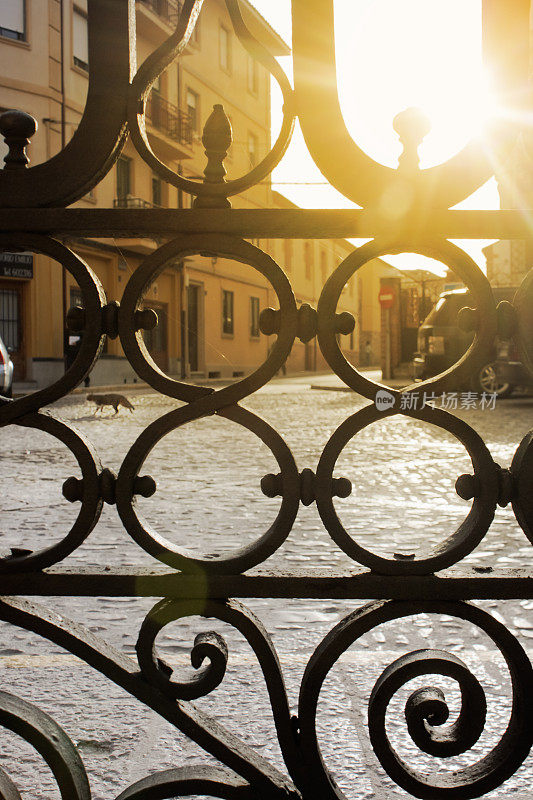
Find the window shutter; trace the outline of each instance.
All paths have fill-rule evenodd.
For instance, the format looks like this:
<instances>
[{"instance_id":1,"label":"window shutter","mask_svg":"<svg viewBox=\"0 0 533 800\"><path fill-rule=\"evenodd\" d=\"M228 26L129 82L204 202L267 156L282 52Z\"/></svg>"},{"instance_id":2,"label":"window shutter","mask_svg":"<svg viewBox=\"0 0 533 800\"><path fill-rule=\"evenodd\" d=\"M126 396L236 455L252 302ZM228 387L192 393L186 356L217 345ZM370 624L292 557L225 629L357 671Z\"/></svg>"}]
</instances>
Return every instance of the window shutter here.
<instances>
[{"instance_id":1,"label":"window shutter","mask_svg":"<svg viewBox=\"0 0 533 800\"><path fill-rule=\"evenodd\" d=\"M73 54L75 61L82 62L78 65L88 65L89 61L88 46L88 37L87 18L81 13L74 8L73 19Z\"/></svg>"},{"instance_id":2,"label":"window shutter","mask_svg":"<svg viewBox=\"0 0 533 800\"><path fill-rule=\"evenodd\" d=\"M9 30L22 34L24 33L24 0L3 0L0 4L0 27Z\"/></svg>"}]
</instances>

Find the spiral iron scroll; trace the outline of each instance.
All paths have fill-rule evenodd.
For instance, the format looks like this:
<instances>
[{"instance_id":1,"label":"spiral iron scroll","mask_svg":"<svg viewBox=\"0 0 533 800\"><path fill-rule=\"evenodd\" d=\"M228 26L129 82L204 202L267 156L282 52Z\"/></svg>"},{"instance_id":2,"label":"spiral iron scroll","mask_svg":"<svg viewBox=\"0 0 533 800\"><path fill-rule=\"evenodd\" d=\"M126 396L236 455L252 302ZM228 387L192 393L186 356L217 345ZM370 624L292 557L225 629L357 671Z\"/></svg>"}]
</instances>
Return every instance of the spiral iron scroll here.
<instances>
[{"instance_id":1,"label":"spiral iron scroll","mask_svg":"<svg viewBox=\"0 0 533 800\"><path fill-rule=\"evenodd\" d=\"M258 619L240 603L163 600L151 610L141 626L137 648L141 674L136 671L134 661L114 650L78 625L24 600L0 600L0 618L38 633L74 653L155 710L227 765L224 769L195 768L163 771L138 781L120 794L122 800L177 796L202 787L215 797L247 797L251 790L267 791L268 795L344 798L322 755L316 729L319 696L327 677L338 658L363 636L380 625L418 614L447 615L472 624L490 638L507 663L512 691L512 706L506 730L489 752L472 765L447 771L440 766L428 774L417 771L394 751L386 731L385 716L390 700L402 686L415 678L438 675L456 680L461 692L461 708L455 721L447 725L449 710L442 690L425 685L412 692L405 706L405 720L410 737L421 751L440 759L463 754L475 745L484 729L487 706L483 686L457 656L438 649L409 652L385 668L370 693L368 719L370 742L384 770L402 788L419 798L474 798L491 791L516 772L527 756L533 741L533 698L530 691L533 669L522 647L506 627L474 605L448 601L420 602L381 601L368 604L347 616L330 631L310 659L301 682L298 718L291 718L281 668L270 637ZM187 683L171 681L170 668L155 655L154 644L158 632L172 621L196 615L223 620L243 634L251 646L264 675L282 753L293 785L258 755L254 754L219 724L180 698L200 697L210 692L223 680L228 651L223 638L209 633L198 634L190 659L200 674ZM2 692L0 696L0 724L22 735L36 747L50 765L65 797L90 800L85 770L68 736L47 716L24 701ZM16 788L7 774L1 773L0 784L7 798L16 797ZM207 657L210 663L201 667Z\"/></svg>"},{"instance_id":2,"label":"spiral iron scroll","mask_svg":"<svg viewBox=\"0 0 533 800\"><path fill-rule=\"evenodd\" d=\"M440 767L427 776L407 764L393 749L386 732L385 715L389 702L398 689L413 678L436 674L449 677L458 682L461 692L461 709L456 721L447 727L448 709L442 691L426 686L411 694L405 708L406 723L410 736L419 749L433 756L446 758L466 751L476 743L484 728L486 703L482 687L463 662L454 655L441 651L424 650L407 654L386 668L374 686L369 701L368 714L370 738L375 753L387 774L401 787L416 797L432 800L448 797L472 798L487 793L498 786L517 770L527 756L533 742L533 700L530 690L533 673L530 661L519 643L506 627L478 608L464 603L440 602L380 602L370 604L346 617L328 634L310 659L301 684L299 714L302 753L311 771L310 779L317 785L317 797L344 798L322 758L316 730L317 706L321 689L329 672L342 653L367 632L384 623L417 614L444 614L470 622L487 634L502 654L508 667L512 689L512 710L507 728L499 742L484 757L468 767L447 771Z\"/></svg>"}]
</instances>

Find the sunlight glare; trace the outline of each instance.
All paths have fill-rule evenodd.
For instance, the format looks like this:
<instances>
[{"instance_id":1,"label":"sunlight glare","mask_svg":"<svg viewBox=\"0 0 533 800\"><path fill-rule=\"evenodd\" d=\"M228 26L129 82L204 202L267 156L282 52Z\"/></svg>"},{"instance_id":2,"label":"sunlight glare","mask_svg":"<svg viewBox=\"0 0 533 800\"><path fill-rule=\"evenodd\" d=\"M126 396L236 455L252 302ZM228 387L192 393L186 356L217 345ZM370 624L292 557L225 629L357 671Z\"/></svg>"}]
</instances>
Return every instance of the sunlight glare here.
<instances>
[{"instance_id":1,"label":"sunlight glare","mask_svg":"<svg viewBox=\"0 0 533 800\"><path fill-rule=\"evenodd\" d=\"M394 168L402 149L392 127L392 120L397 113L411 106L420 107L431 119L432 129L420 148L421 168L444 162L459 150L472 138L481 134L485 123L495 112L487 80L482 68L481 45L481 0L343 0L335 0L336 52L339 93L346 124L357 143L373 158Z\"/></svg>"},{"instance_id":2,"label":"sunlight glare","mask_svg":"<svg viewBox=\"0 0 533 800\"><path fill-rule=\"evenodd\" d=\"M425 168L444 162L462 149L470 140L482 134L484 125L499 113L490 91L490 79L482 68L481 0L334 0L338 89L345 124L356 142L371 158L396 169L402 147L393 128L394 115L409 107L418 106L430 117L432 128L420 147L420 167ZM273 173L274 187L303 208L354 208L354 204L328 185L309 155L298 126L286 156ZM291 41L290 0L252 0L287 40ZM459 204L457 208L495 209L500 206L496 180L492 179ZM411 254L398 254L385 259L404 270L422 267L442 274L443 265ZM466 240L458 242L485 271L485 257L481 249L494 240ZM291 57L279 60L291 78ZM281 102L274 103L273 118L279 120ZM352 240L356 247L364 241ZM274 97L278 90L273 80Z\"/></svg>"}]
</instances>

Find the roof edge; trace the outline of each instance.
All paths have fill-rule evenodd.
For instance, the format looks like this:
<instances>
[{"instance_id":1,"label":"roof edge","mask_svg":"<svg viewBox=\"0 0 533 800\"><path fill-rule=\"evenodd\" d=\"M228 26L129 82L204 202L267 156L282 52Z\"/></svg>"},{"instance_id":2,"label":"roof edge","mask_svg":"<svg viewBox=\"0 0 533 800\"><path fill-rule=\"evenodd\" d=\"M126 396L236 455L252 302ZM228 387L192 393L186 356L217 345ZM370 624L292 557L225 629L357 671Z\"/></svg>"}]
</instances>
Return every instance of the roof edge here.
<instances>
[{"instance_id":1,"label":"roof edge","mask_svg":"<svg viewBox=\"0 0 533 800\"><path fill-rule=\"evenodd\" d=\"M291 48L251 3L250 0L240 0L239 4L242 12L243 18L251 33L256 34L259 39L267 46L272 55L277 56L287 56L291 54Z\"/></svg>"}]
</instances>

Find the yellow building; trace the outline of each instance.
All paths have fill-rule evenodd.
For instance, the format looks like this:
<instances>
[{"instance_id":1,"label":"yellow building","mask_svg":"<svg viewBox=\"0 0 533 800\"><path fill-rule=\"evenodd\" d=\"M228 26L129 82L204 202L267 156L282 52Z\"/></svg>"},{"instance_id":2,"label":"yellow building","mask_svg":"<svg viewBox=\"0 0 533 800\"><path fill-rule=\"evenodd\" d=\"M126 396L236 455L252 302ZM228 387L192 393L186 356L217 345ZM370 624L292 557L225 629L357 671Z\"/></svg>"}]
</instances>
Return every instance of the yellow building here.
<instances>
[{"instance_id":1,"label":"yellow building","mask_svg":"<svg viewBox=\"0 0 533 800\"><path fill-rule=\"evenodd\" d=\"M206 161L201 139L202 129L215 103L222 103L233 128L233 142L225 162L229 178L244 174L270 150L270 74L247 54L235 35L225 4L219 0L204 5L194 34L183 56L162 74L152 89L147 108L147 129L154 152L165 164L187 177L201 178ZM232 377L245 373L264 360L274 339L259 333L259 311L277 303L271 285L253 268L218 257L191 256L168 265L145 294L145 306L156 310L159 325L144 337L154 361L172 376ZM47 160L69 142L83 114L88 81L87 0L2 0L0 7L0 107L23 109L37 118L39 129L28 151L32 165ZM0 258L0 329L13 353L17 380L44 386L58 377L75 355L79 338L66 330L64 322L68 309L82 302L80 290L62 266L41 255L4 253ZM114 169L76 207L190 207L191 197L162 181L137 154L132 142L128 141ZM353 247L346 241L283 242L262 240L253 242L287 271L298 300L316 306L323 282ZM133 239L71 240L66 243L91 265L110 300L119 300L131 274L161 241ZM136 0L137 60L139 64L172 33L180 9L177 0ZM129 382L136 379L117 340L109 340L90 377L93 384ZM288 46L248 2L241 1L247 24L275 56L289 54ZM234 207L259 208L292 205L263 181L231 200ZM292 370L319 369L325 366L314 341L306 345L296 342L287 365ZM339 309L358 313L358 282L353 279L343 292ZM349 358L358 363L358 329L342 339Z\"/></svg>"}]
</instances>

